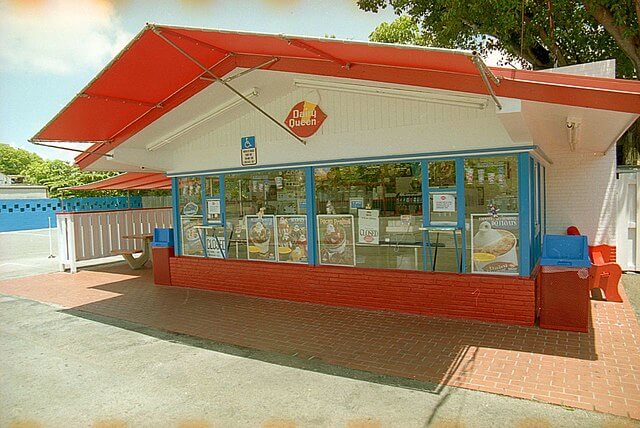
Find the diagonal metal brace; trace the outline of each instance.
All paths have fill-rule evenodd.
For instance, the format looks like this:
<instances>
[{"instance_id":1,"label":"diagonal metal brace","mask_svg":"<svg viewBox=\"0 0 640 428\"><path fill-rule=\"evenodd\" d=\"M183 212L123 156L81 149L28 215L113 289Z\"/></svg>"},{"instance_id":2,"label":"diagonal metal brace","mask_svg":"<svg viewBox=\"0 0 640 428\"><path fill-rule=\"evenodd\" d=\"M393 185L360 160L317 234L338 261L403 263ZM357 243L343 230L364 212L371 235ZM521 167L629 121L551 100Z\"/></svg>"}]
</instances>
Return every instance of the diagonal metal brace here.
<instances>
[{"instance_id":1,"label":"diagonal metal brace","mask_svg":"<svg viewBox=\"0 0 640 428\"><path fill-rule=\"evenodd\" d=\"M236 79L254 71L267 67L277 62L281 58L275 57L268 61L248 69L244 70L233 75L223 79L226 82ZM211 81L216 81L216 79L209 77L203 76L199 79Z\"/></svg>"},{"instance_id":2,"label":"diagonal metal brace","mask_svg":"<svg viewBox=\"0 0 640 428\"><path fill-rule=\"evenodd\" d=\"M329 60L333 62L337 63L347 70L351 69L351 63L348 62L335 57L323 51L305 43L297 39L289 38L285 36L280 36L285 40L291 45L298 47L321 57Z\"/></svg>"},{"instance_id":3,"label":"diagonal metal brace","mask_svg":"<svg viewBox=\"0 0 640 428\"><path fill-rule=\"evenodd\" d=\"M97 151L91 150L83 150L64 147L41 143L41 142L30 140L31 143L35 145L51 148L64 150L76 152L86 154L91 154L105 157L109 158L113 158L113 155L108 153L102 153Z\"/></svg>"},{"instance_id":4,"label":"diagonal metal brace","mask_svg":"<svg viewBox=\"0 0 640 428\"><path fill-rule=\"evenodd\" d=\"M476 52L474 52L470 58L474 64L477 68L482 79L489 93L499 110L502 110L502 105L497 97L489 80L493 81L496 86L500 86L500 79L494 75L481 58Z\"/></svg>"},{"instance_id":5,"label":"diagonal metal brace","mask_svg":"<svg viewBox=\"0 0 640 428\"><path fill-rule=\"evenodd\" d=\"M228 89L266 117L293 137L298 141L305 145L306 145L306 141L299 137L283 124L269 114L245 96L223 79L216 75L208 68L177 45L163 34L157 26L150 26L151 30L159 37L204 71L205 73L210 75L214 79L219 82Z\"/></svg>"}]
</instances>

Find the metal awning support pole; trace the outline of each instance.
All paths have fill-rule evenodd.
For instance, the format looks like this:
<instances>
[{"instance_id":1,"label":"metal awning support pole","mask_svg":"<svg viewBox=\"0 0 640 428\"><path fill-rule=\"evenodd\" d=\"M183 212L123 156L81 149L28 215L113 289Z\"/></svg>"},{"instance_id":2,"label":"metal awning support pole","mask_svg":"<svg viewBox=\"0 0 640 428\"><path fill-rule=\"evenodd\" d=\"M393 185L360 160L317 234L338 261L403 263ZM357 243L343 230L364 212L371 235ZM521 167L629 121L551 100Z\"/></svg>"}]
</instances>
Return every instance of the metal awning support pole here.
<instances>
[{"instance_id":1,"label":"metal awning support pole","mask_svg":"<svg viewBox=\"0 0 640 428\"><path fill-rule=\"evenodd\" d=\"M160 30L155 26L151 26L151 30L159 37L204 71L243 100L293 137L301 143L306 145L306 141L301 138L294 133L283 124L269 114L221 78L216 75L204 65L162 34Z\"/></svg>"},{"instance_id":2,"label":"metal awning support pole","mask_svg":"<svg viewBox=\"0 0 640 428\"><path fill-rule=\"evenodd\" d=\"M70 151L81 153L92 154L102 156L109 158L113 158L112 154L105 153L101 153L96 151L88 150L82 150L70 148L51 145L35 141L31 141L32 144L47 147L56 149L60 149Z\"/></svg>"},{"instance_id":3,"label":"metal awning support pole","mask_svg":"<svg viewBox=\"0 0 640 428\"><path fill-rule=\"evenodd\" d=\"M500 85L500 81L498 77L494 75L477 53L474 52L471 58L473 62L476 66L485 85L490 95L496 104L498 109L502 110L502 105L498 99L489 80L493 81L496 86Z\"/></svg>"},{"instance_id":4,"label":"metal awning support pole","mask_svg":"<svg viewBox=\"0 0 640 428\"><path fill-rule=\"evenodd\" d=\"M309 45L305 43L300 40L294 38L290 38L286 36L280 36L285 40L291 45L292 45L305 50L319 56L320 57L336 63L348 71L351 68L352 64L348 62L335 57L321 50Z\"/></svg>"},{"instance_id":5,"label":"metal awning support pole","mask_svg":"<svg viewBox=\"0 0 640 428\"><path fill-rule=\"evenodd\" d=\"M243 76L249 73L269 66L279 60L279 57L275 57L266 62L238 73L231 76L222 80L225 82L228 82L235 79ZM206 77L202 76L204 77L199 77L203 80L216 81L216 79L210 77Z\"/></svg>"}]
</instances>

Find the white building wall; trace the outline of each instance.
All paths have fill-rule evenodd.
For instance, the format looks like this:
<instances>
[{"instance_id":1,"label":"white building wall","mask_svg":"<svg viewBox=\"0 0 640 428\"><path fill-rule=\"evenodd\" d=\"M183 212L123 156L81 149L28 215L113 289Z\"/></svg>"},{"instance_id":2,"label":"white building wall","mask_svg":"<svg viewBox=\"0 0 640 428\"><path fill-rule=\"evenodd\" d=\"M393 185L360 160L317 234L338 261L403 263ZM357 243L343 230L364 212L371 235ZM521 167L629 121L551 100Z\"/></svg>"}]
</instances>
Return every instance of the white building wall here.
<instances>
[{"instance_id":1,"label":"white building wall","mask_svg":"<svg viewBox=\"0 0 640 428\"><path fill-rule=\"evenodd\" d=\"M567 226L576 226L583 234L588 236L590 245L608 244L615 245L616 229L616 153L614 147L604 156L586 152L570 152L566 143L546 146L545 152L553 160L553 165L547 166L546 173L547 203L547 234L565 234Z\"/></svg>"},{"instance_id":2,"label":"white building wall","mask_svg":"<svg viewBox=\"0 0 640 428\"><path fill-rule=\"evenodd\" d=\"M547 181L547 234L565 234L568 226L575 226L589 238L589 245L607 244L616 245L617 198L616 193L616 150L615 145L603 156L586 150L573 152L569 151L568 140L551 142L538 142L555 164L547 167L546 177ZM607 60L597 62L557 68L544 71L599 77L615 78L615 60Z\"/></svg>"},{"instance_id":3,"label":"white building wall","mask_svg":"<svg viewBox=\"0 0 640 428\"><path fill-rule=\"evenodd\" d=\"M316 134L308 138L306 146L297 141L255 110L207 132L200 131L199 135L186 134L166 149L172 153L174 167L169 173L177 173L202 170L240 168L240 137L253 135L257 138L258 166L312 162L337 159L345 159L503 147L515 145L501 124L493 104L489 103L484 110L376 96L345 93L332 91L296 89L262 106L282 122L293 106L303 100L317 103L328 117Z\"/></svg>"}]
</instances>

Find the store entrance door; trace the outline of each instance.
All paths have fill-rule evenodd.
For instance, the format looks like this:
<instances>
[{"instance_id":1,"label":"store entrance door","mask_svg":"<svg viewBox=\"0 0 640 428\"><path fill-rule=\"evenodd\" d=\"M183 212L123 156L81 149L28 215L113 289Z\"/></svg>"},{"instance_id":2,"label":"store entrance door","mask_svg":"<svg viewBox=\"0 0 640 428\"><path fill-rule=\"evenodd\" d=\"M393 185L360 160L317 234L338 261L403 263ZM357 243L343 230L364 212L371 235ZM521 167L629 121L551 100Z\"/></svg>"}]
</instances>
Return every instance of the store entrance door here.
<instances>
[{"instance_id":1,"label":"store entrance door","mask_svg":"<svg viewBox=\"0 0 640 428\"><path fill-rule=\"evenodd\" d=\"M426 271L462 272L464 267L463 258L464 237L462 232L464 224L464 191L463 184L458 177L457 170L463 167L460 160L430 160L425 162L426 178L423 191L425 207L422 227L425 265Z\"/></svg>"}]
</instances>

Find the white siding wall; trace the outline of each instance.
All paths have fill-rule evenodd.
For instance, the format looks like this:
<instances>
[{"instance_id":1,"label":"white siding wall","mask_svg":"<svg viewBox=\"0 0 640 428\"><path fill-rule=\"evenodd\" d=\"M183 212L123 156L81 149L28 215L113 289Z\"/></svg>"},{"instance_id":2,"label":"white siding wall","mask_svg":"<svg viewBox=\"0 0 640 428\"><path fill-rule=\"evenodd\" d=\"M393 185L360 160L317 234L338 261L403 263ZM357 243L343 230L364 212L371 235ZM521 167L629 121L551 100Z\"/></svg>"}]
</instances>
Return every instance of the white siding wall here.
<instances>
[{"instance_id":1,"label":"white siding wall","mask_svg":"<svg viewBox=\"0 0 640 428\"><path fill-rule=\"evenodd\" d=\"M588 235L590 245L606 244L615 245L616 225L616 154L614 147L604 156L586 152L570 152L567 143L552 145L545 149L554 164L547 167L546 177L547 181L547 232L553 234L565 234L567 227L573 225L578 227L582 234Z\"/></svg>"},{"instance_id":2,"label":"white siding wall","mask_svg":"<svg viewBox=\"0 0 640 428\"><path fill-rule=\"evenodd\" d=\"M505 147L514 145L498 118L492 103L484 110L366 95L350 94L331 91L313 91L296 89L268 103L263 107L282 122L293 106L302 100L317 102L328 117L317 133L308 139L308 144L304 146L257 112L253 111L221 126L196 136L187 134L171 145L174 169L170 173L213 169L240 168L240 137L255 135L258 149L258 164L262 166L286 163L314 162L320 160L395 155L483 148Z\"/></svg>"}]
</instances>

